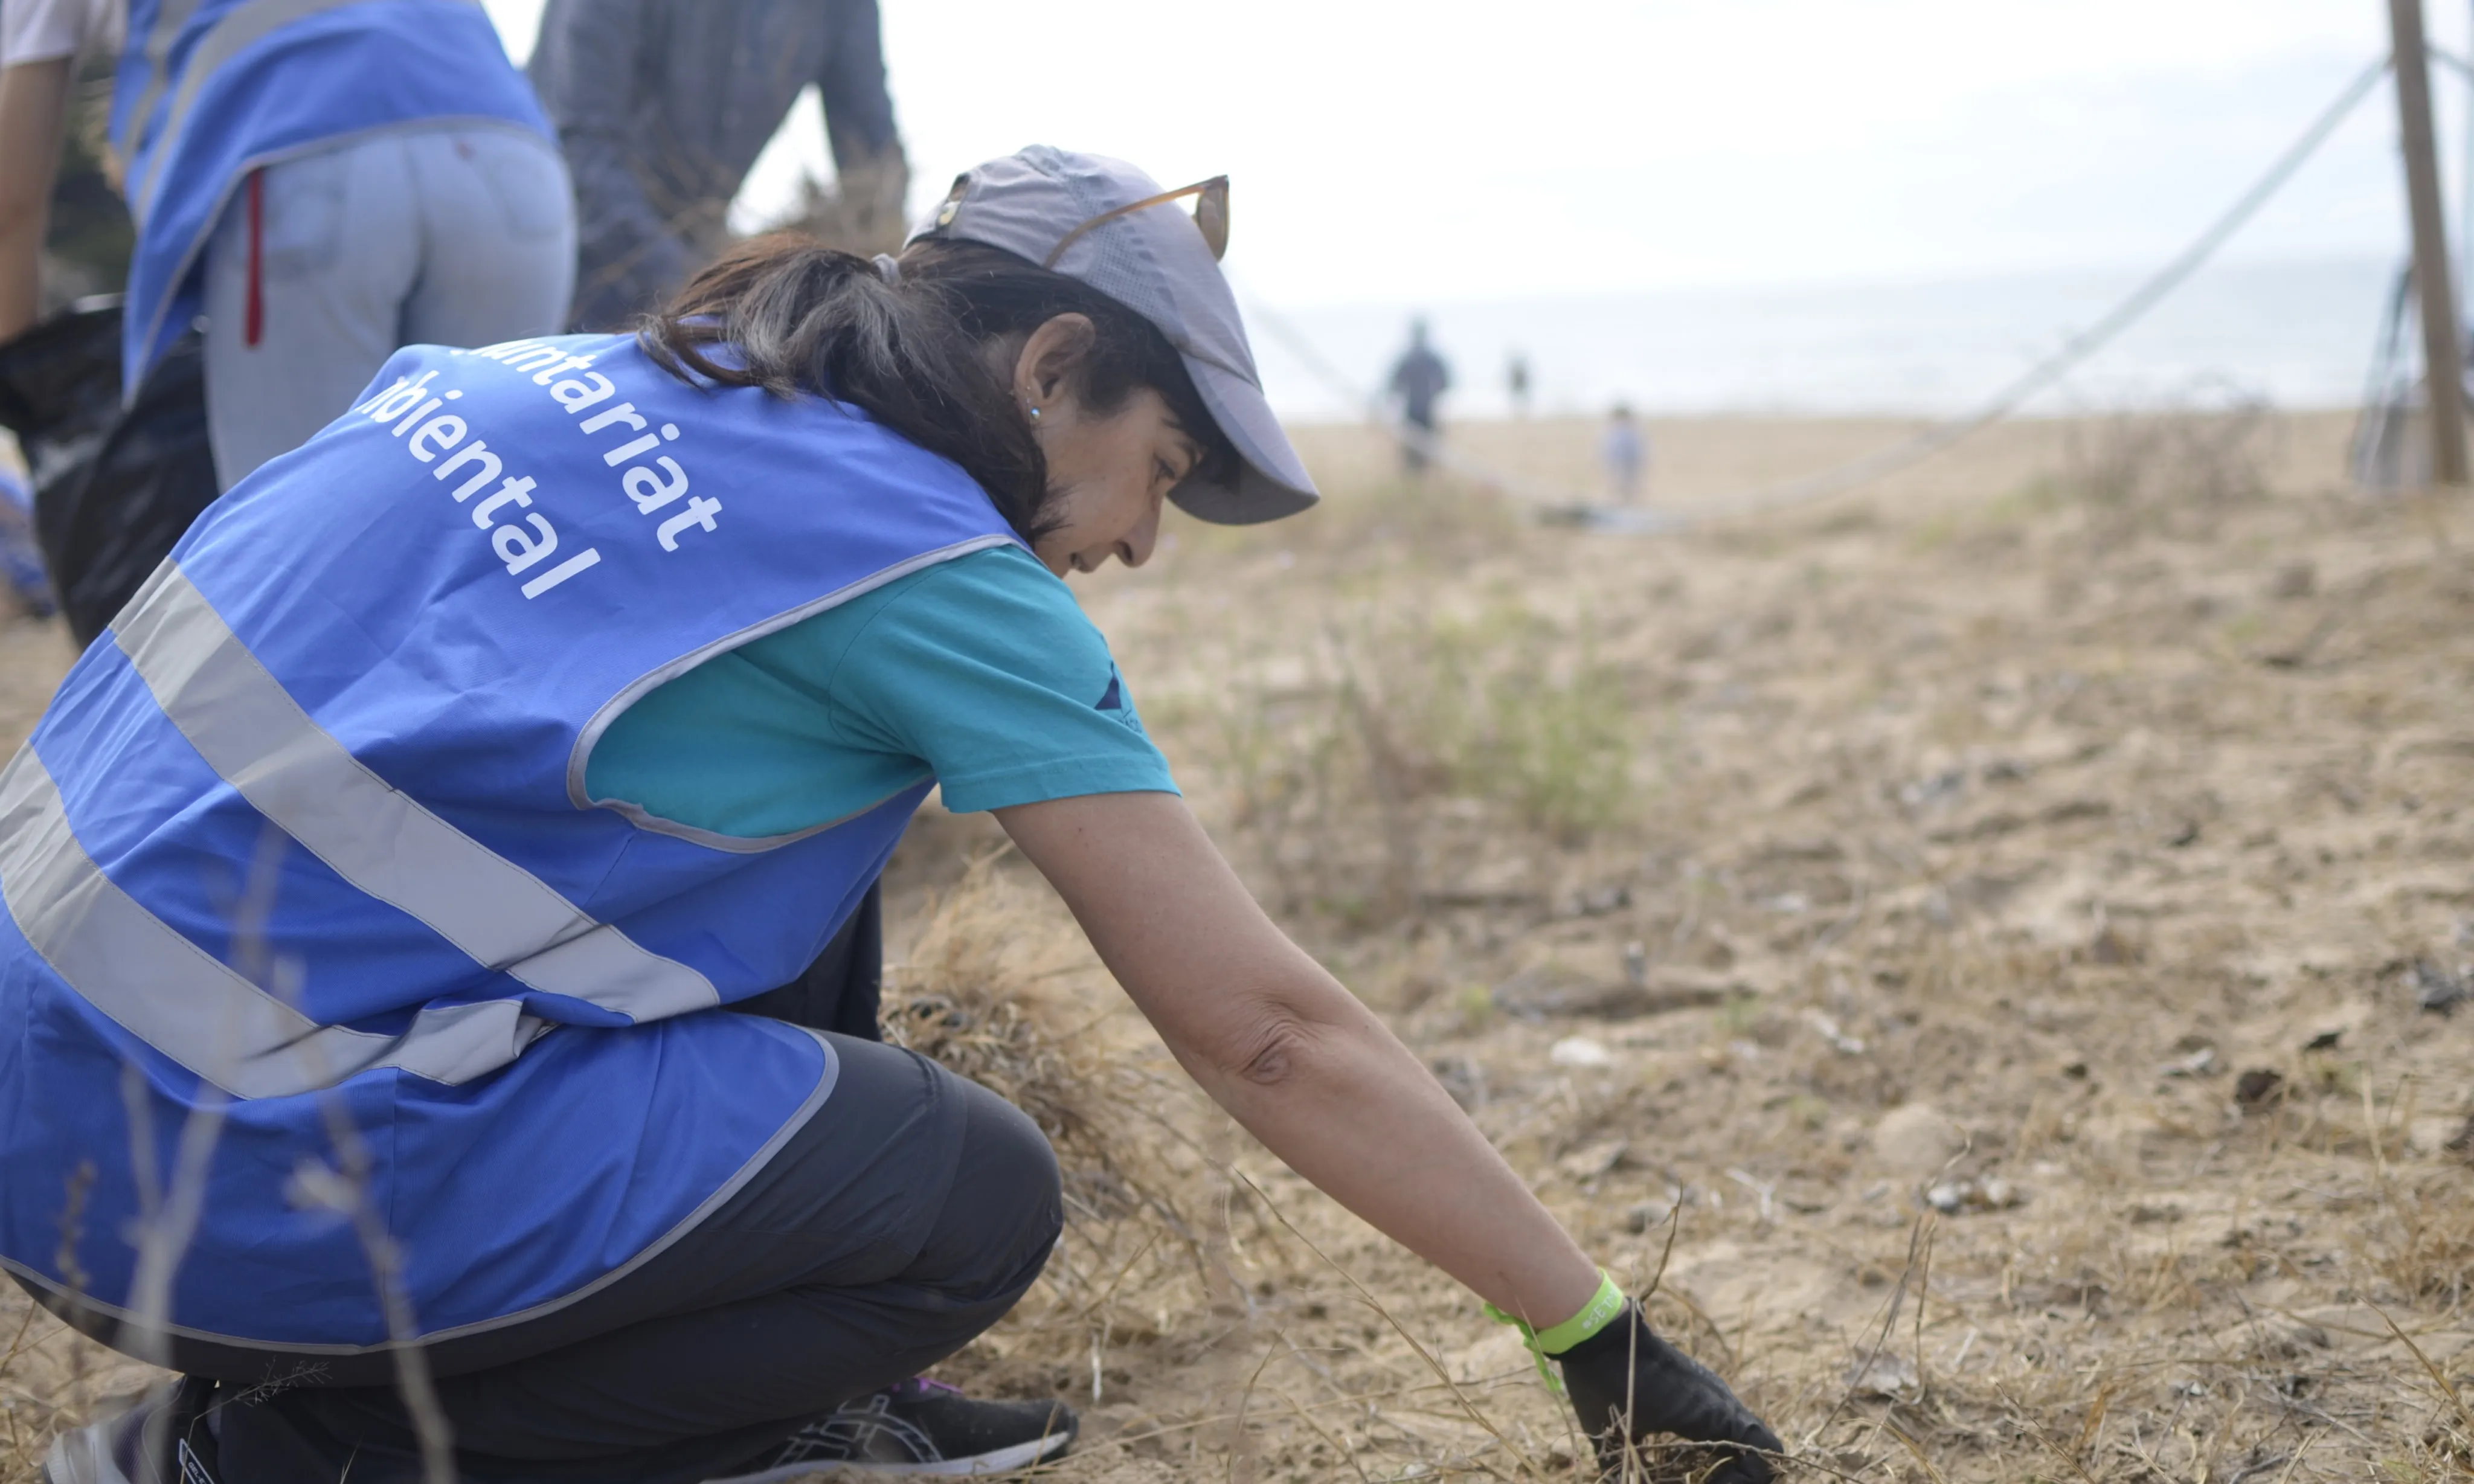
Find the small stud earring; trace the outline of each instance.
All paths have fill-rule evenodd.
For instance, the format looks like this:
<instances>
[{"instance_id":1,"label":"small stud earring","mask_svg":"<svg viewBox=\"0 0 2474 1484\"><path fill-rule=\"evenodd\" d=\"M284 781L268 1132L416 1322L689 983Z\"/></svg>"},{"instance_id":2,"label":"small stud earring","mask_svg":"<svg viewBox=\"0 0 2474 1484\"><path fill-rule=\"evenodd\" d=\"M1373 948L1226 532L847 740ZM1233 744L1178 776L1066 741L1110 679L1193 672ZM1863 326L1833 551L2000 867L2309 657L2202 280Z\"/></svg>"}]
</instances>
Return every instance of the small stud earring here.
<instances>
[{"instance_id":1,"label":"small stud earring","mask_svg":"<svg viewBox=\"0 0 2474 1484\"><path fill-rule=\"evenodd\" d=\"M1027 408L1029 420L1035 425L1040 421L1042 415L1040 407L1031 405Z\"/></svg>"}]
</instances>

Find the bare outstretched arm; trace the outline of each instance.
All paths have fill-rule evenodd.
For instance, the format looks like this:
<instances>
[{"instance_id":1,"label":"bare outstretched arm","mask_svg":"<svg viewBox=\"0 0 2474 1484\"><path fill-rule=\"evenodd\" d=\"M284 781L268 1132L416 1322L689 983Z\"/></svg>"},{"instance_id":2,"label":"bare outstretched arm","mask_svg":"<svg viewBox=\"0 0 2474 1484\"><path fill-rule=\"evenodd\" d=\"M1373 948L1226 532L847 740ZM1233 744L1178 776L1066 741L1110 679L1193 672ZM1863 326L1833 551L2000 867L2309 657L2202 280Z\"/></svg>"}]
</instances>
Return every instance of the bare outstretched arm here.
<instances>
[{"instance_id":1,"label":"bare outstretched arm","mask_svg":"<svg viewBox=\"0 0 2474 1484\"><path fill-rule=\"evenodd\" d=\"M1055 800L997 812L1014 841L1058 890L1108 967L1201 1086L1281 1159L1357 1214L1507 1312L1551 1326L1581 1310L1599 1289L1600 1273L1426 1070L1379 1020L1269 920L1176 794L1132 791Z\"/></svg>"}]
</instances>

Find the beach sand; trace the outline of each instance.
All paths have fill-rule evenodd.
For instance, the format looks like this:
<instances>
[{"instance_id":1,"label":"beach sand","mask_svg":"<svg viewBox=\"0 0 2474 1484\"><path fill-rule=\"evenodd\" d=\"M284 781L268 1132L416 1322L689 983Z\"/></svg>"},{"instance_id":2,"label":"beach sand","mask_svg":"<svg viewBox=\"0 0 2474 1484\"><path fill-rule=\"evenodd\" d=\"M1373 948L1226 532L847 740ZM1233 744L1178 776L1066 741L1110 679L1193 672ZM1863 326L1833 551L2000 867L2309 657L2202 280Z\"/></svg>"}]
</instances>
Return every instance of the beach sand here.
<instances>
[{"instance_id":1,"label":"beach sand","mask_svg":"<svg viewBox=\"0 0 2474 1484\"><path fill-rule=\"evenodd\" d=\"M1926 419L1740 417L1643 418L1654 457L1642 505L1689 513L1744 494L1818 474L1904 441L1936 425ZM2040 475L2059 477L2107 446L2107 429L2147 421L2117 418L2039 418L2001 423L1973 435L1928 460L1865 485L1855 494L1897 499L1981 497L1987 490L2009 490ZM1603 420L1541 418L1444 425L1449 446L1537 492L1596 502L1613 499L1597 453ZM2295 487L2340 482L2355 416L2350 410L2269 416L2257 450L2279 480ZM1318 477L1340 489L1358 488L1392 477L1399 460L1392 441L1366 426L1324 425L1298 429L1297 441Z\"/></svg>"}]
</instances>

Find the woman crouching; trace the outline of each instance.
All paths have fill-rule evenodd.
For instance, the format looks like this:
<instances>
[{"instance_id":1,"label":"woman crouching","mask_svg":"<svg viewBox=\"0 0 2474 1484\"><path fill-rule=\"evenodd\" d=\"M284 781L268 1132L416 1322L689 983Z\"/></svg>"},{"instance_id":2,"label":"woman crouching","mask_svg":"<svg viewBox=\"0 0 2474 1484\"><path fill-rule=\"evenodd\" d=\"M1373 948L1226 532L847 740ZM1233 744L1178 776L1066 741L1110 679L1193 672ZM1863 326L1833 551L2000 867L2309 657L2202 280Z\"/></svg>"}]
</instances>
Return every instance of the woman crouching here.
<instances>
[{"instance_id":1,"label":"woman crouching","mask_svg":"<svg viewBox=\"0 0 2474 1484\"><path fill-rule=\"evenodd\" d=\"M893 1472L989 1472L1054 1458L1075 1435L1061 1405L979 1402L914 1378L1007 1313L1040 1272L1061 1222L1055 1158L1028 1119L982 1087L875 1039L877 876L932 786L953 811L992 811L1190 1075L1278 1157L1518 1323L1610 1458L1655 1432L1721 1447L1721 1480L1768 1480L1777 1440L1719 1381L1663 1343L1388 1030L1265 917L1186 809L1114 663L1060 579L1152 555L1164 499L1209 522L1256 523L1305 509L1317 494L1268 407L1225 279L1225 180L1170 192L1120 161L1036 147L968 173L901 258L857 259L790 238L746 244L641 333L400 353L355 410L218 502L82 661L0 782L0 1015L22 1032L0 1042L0 1255L55 1312L188 1378L133 1414L62 1439L50 1484L418 1479L425 1417L445 1420L464 1479L655 1484L788 1478L848 1463ZM406 1362L417 1351L437 1406L407 1410Z\"/></svg>"}]
</instances>

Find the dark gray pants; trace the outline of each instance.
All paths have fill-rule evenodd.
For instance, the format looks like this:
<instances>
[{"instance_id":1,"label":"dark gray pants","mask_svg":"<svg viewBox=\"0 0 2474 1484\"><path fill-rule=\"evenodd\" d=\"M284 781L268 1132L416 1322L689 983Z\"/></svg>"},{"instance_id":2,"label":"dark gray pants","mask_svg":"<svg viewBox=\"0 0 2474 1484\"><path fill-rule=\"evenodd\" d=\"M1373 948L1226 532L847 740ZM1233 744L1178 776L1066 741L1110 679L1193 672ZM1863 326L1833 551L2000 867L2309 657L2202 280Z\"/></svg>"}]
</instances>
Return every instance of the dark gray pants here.
<instances>
[{"instance_id":1,"label":"dark gray pants","mask_svg":"<svg viewBox=\"0 0 2474 1484\"><path fill-rule=\"evenodd\" d=\"M1035 1125L998 1096L908 1051L836 1033L841 1076L823 1108L739 1193L678 1242L611 1286L540 1318L427 1348L466 1480L497 1484L691 1484L746 1463L837 1403L920 1373L997 1322L1037 1277L1061 1227L1055 1158ZM179 1369L228 1382L214 1423L224 1484L407 1484L420 1478L412 1433L385 1355L331 1359L218 1346L177 1346ZM803 980L750 1005L829 1025L861 995L873 1011L876 945L846 931Z\"/></svg>"}]
</instances>

